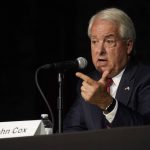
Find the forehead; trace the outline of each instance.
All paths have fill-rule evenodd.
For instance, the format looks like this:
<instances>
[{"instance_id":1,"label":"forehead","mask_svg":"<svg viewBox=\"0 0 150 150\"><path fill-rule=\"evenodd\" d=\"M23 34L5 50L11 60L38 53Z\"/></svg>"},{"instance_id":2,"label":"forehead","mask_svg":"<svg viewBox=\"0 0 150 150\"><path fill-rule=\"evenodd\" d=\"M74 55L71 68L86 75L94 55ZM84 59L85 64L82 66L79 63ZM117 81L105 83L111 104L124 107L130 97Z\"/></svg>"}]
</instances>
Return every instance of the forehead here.
<instances>
[{"instance_id":1,"label":"forehead","mask_svg":"<svg viewBox=\"0 0 150 150\"><path fill-rule=\"evenodd\" d=\"M108 35L112 35L116 36L119 35L119 25L117 23L110 21L102 19L95 19L91 28L91 37L103 37Z\"/></svg>"}]
</instances>

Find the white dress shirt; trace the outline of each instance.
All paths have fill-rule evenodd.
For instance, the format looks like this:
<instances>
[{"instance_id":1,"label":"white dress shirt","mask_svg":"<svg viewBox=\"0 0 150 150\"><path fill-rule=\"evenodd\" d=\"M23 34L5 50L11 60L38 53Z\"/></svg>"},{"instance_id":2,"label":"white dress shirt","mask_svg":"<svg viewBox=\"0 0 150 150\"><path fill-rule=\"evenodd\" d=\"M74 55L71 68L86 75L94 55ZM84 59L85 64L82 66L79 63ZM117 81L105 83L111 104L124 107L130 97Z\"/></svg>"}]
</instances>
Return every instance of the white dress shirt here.
<instances>
[{"instance_id":1,"label":"white dress shirt","mask_svg":"<svg viewBox=\"0 0 150 150\"><path fill-rule=\"evenodd\" d=\"M116 104L114 108L111 112L107 114L103 113L108 121L111 123L113 121L117 111L118 107L118 102L115 98L118 87L122 76L125 69L123 69L118 75L112 78L113 82L113 83L110 87L110 95L116 100Z\"/></svg>"}]
</instances>

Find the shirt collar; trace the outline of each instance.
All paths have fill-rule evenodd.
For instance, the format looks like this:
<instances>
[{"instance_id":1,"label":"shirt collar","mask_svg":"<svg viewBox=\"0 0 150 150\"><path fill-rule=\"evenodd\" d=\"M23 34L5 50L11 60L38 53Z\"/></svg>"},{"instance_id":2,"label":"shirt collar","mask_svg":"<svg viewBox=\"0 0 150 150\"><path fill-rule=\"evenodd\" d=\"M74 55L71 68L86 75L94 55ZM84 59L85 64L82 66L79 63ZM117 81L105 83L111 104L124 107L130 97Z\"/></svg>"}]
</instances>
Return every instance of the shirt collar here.
<instances>
[{"instance_id":1,"label":"shirt collar","mask_svg":"<svg viewBox=\"0 0 150 150\"><path fill-rule=\"evenodd\" d=\"M119 84L124 71L126 70L124 68L119 74L112 78L113 81L116 86L120 85Z\"/></svg>"}]
</instances>

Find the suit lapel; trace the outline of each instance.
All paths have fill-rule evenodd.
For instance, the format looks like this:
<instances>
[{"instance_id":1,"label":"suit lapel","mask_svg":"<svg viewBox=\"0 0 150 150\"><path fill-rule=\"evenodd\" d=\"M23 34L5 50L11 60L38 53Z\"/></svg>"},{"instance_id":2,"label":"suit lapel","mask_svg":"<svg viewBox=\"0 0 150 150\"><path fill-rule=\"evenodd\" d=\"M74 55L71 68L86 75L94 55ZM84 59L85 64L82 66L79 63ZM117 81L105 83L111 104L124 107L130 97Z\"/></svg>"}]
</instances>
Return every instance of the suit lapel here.
<instances>
[{"instance_id":1,"label":"suit lapel","mask_svg":"<svg viewBox=\"0 0 150 150\"><path fill-rule=\"evenodd\" d=\"M116 95L116 99L125 105L127 105L129 101L130 97L134 87L135 76L137 69L137 64L134 62L129 62L129 66L128 64L127 66L120 82Z\"/></svg>"}]
</instances>

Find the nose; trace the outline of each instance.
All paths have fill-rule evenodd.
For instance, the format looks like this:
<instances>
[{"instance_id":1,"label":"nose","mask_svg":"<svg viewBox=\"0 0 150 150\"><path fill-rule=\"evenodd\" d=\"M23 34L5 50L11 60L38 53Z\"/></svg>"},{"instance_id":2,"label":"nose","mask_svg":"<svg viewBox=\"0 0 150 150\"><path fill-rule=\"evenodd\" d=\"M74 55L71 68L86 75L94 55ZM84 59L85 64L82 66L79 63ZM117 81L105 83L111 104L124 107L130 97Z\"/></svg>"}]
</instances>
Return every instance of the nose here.
<instances>
[{"instance_id":1,"label":"nose","mask_svg":"<svg viewBox=\"0 0 150 150\"><path fill-rule=\"evenodd\" d=\"M97 46L97 51L99 54L100 55L104 55L106 52L104 45L104 42L103 41L99 41L99 44Z\"/></svg>"}]
</instances>

